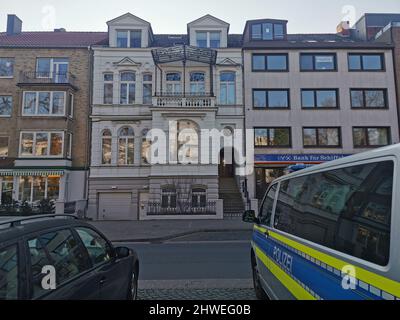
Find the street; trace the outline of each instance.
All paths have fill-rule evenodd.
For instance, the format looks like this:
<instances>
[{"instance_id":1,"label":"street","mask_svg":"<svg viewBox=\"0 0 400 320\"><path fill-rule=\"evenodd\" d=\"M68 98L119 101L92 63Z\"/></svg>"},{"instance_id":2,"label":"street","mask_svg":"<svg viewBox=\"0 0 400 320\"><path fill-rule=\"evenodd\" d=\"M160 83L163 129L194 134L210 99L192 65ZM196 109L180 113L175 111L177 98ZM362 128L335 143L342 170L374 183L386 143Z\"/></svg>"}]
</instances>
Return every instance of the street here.
<instances>
[{"instance_id":1,"label":"street","mask_svg":"<svg viewBox=\"0 0 400 320\"><path fill-rule=\"evenodd\" d=\"M250 251L249 232L237 233L218 233L208 234L200 233L196 235L175 239L168 242L157 244L147 243L128 243L122 244L134 249L138 253L140 261L139 299L148 300L190 300L194 299L201 300L243 300L256 299L252 288L251 269L249 259ZM239 240L231 240L233 237Z\"/></svg>"}]
</instances>

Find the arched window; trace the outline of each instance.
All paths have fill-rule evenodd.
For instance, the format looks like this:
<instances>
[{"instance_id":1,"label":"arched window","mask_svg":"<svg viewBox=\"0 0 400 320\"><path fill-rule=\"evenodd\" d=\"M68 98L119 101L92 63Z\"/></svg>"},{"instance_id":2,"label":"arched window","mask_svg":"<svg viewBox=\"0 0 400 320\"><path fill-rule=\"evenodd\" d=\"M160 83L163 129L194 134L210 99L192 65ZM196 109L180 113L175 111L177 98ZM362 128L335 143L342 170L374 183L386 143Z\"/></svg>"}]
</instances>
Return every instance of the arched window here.
<instances>
[{"instance_id":1,"label":"arched window","mask_svg":"<svg viewBox=\"0 0 400 320\"><path fill-rule=\"evenodd\" d=\"M142 131L142 139L141 154L142 164L146 165L150 164L151 148L151 139L148 137L147 137L149 130L146 129Z\"/></svg>"},{"instance_id":2,"label":"arched window","mask_svg":"<svg viewBox=\"0 0 400 320\"><path fill-rule=\"evenodd\" d=\"M205 74L201 72L192 72L190 75L190 91L192 95L205 95Z\"/></svg>"},{"instance_id":3,"label":"arched window","mask_svg":"<svg viewBox=\"0 0 400 320\"><path fill-rule=\"evenodd\" d=\"M181 95L182 93L181 74L182 73L176 72L166 73L166 86L167 94L170 95Z\"/></svg>"},{"instance_id":4,"label":"arched window","mask_svg":"<svg viewBox=\"0 0 400 320\"><path fill-rule=\"evenodd\" d=\"M220 104L223 105L235 105L236 103L236 73L234 72L222 72L220 75Z\"/></svg>"},{"instance_id":5,"label":"arched window","mask_svg":"<svg viewBox=\"0 0 400 320\"><path fill-rule=\"evenodd\" d=\"M177 131L178 137L177 142L178 140L178 162L182 164L186 164L191 163L195 164L199 162L199 130L198 125L194 122L190 120L178 120L178 126Z\"/></svg>"},{"instance_id":6,"label":"arched window","mask_svg":"<svg viewBox=\"0 0 400 320\"><path fill-rule=\"evenodd\" d=\"M119 137L119 149L118 164L121 165L133 165L134 163L134 133L133 129L129 127L125 127L125 128L120 129L118 137Z\"/></svg>"},{"instance_id":7,"label":"arched window","mask_svg":"<svg viewBox=\"0 0 400 320\"><path fill-rule=\"evenodd\" d=\"M134 104L135 102L136 86L136 74L133 72L122 72L120 76L120 80L121 84L120 89L120 104L128 105L129 104Z\"/></svg>"},{"instance_id":8,"label":"arched window","mask_svg":"<svg viewBox=\"0 0 400 320\"><path fill-rule=\"evenodd\" d=\"M105 165L111 165L112 159L112 135L110 130L107 129L103 131L102 138L102 164Z\"/></svg>"}]
</instances>

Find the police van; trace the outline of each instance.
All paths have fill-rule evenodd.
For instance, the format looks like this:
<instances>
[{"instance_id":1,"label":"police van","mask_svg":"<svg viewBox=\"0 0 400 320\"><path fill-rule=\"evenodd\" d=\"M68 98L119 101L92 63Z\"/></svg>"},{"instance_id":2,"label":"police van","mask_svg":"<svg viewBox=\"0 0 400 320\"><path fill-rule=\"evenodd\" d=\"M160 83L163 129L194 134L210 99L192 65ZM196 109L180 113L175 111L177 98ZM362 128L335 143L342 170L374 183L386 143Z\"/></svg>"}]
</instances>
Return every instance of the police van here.
<instances>
[{"instance_id":1,"label":"police van","mask_svg":"<svg viewBox=\"0 0 400 320\"><path fill-rule=\"evenodd\" d=\"M243 221L255 224L252 242L251 259L255 291L259 299L342 300L400 300L400 175L399 171L400 151L400 144L398 144L334 161L293 173L278 179L270 186L261 205L258 216L254 211L244 212Z\"/></svg>"}]
</instances>

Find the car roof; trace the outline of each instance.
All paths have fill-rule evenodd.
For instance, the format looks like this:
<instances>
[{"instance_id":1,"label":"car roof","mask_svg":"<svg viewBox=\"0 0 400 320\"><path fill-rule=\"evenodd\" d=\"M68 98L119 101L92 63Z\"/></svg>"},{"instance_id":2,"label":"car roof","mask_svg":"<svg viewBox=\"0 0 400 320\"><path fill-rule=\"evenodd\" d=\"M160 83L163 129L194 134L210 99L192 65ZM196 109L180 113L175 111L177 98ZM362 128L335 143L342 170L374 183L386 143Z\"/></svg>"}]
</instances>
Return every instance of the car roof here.
<instances>
[{"instance_id":1,"label":"car roof","mask_svg":"<svg viewBox=\"0 0 400 320\"><path fill-rule=\"evenodd\" d=\"M370 151L365 152L343 158L307 168L281 177L275 180L274 183L276 183L300 176L306 175L326 169L337 167L343 165L350 165L356 162L366 160L371 160L375 158L379 158L387 156L395 156L400 159L400 144L396 144L390 146L374 149Z\"/></svg>"},{"instance_id":2,"label":"car roof","mask_svg":"<svg viewBox=\"0 0 400 320\"><path fill-rule=\"evenodd\" d=\"M30 234L39 233L50 229L62 227L68 228L76 226L90 226L83 221L75 219L72 215L69 219L67 216L55 216L53 217L39 216L37 217L27 217L25 221L23 217L19 218L10 217L12 218L2 218L0 221L0 245L4 243L16 240ZM22 223L18 223L19 220Z\"/></svg>"}]
</instances>

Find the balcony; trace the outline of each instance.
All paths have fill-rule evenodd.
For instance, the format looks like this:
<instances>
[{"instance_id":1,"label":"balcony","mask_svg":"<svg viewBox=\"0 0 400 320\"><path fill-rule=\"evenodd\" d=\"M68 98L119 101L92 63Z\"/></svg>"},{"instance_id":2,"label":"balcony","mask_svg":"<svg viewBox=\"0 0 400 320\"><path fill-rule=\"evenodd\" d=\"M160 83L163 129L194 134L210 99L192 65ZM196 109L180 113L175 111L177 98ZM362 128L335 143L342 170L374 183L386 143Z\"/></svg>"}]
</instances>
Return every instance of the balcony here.
<instances>
[{"instance_id":1,"label":"balcony","mask_svg":"<svg viewBox=\"0 0 400 320\"><path fill-rule=\"evenodd\" d=\"M18 86L44 86L48 85L65 86L69 86L73 88L73 89L77 89L76 84L76 77L72 74L68 72L66 73L59 73L37 72L22 72L21 71Z\"/></svg>"},{"instance_id":2,"label":"balcony","mask_svg":"<svg viewBox=\"0 0 400 320\"><path fill-rule=\"evenodd\" d=\"M157 93L155 97L153 97L153 107L164 107L168 108L169 107L174 108L178 107L187 108L214 108L216 104L216 98L210 94L198 95L173 95L165 93Z\"/></svg>"}]
</instances>

